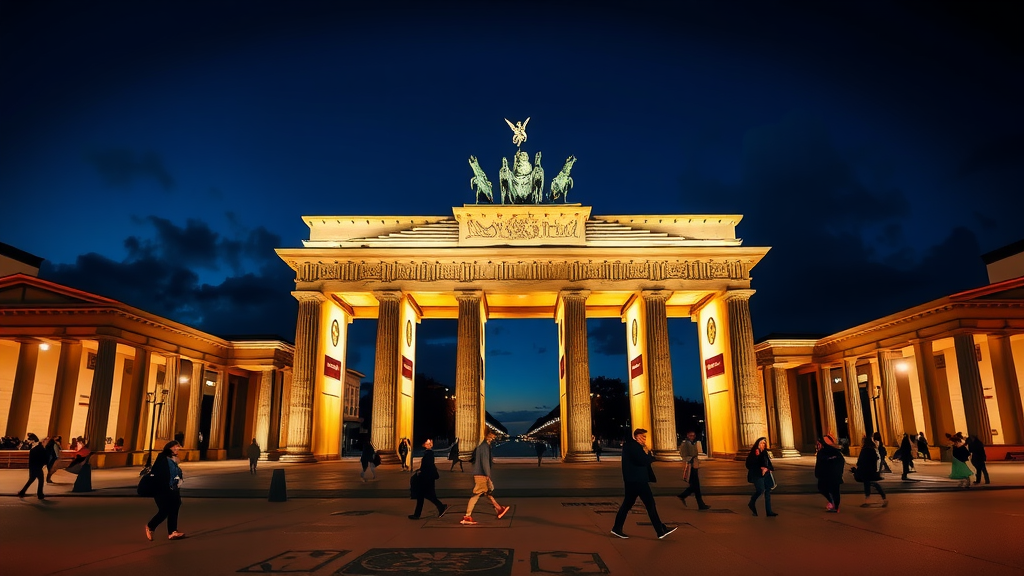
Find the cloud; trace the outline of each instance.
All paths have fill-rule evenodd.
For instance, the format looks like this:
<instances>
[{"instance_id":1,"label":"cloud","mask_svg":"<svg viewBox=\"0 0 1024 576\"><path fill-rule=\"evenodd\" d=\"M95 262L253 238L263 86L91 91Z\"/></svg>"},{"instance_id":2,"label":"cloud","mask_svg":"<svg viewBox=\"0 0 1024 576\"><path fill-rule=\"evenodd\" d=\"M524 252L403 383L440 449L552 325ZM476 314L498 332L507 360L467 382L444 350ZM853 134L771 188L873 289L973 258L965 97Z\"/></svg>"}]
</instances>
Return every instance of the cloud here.
<instances>
[{"instance_id":1,"label":"cloud","mask_svg":"<svg viewBox=\"0 0 1024 576\"><path fill-rule=\"evenodd\" d=\"M137 155L134 151L123 148L110 148L86 153L85 158L98 172L101 177L110 187L128 188L138 180L153 179L166 191L170 191L175 185L175 180L164 166L161 158L153 152Z\"/></svg>"},{"instance_id":2,"label":"cloud","mask_svg":"<svg viewBox=\"0 0 1024 576\"><path fill-rule=\"evenodd\" d=\"M592 348L591 352L603 355L625 357L627 351L625 330L621 321L614 319L602 319L587 321L588 343Z\"/></svg>"},{"instance_id":3,"label":"cloud","mask_svg":"<svg viewBox=\"0 0 1024 576\"><path fill-rule=\"evenodd\" d=\"M293 340L297 305L289 293L293 286L293 272L271 251L262 254L250 253L251 261L245 266L227 263L232 251L224 248L237 242L245 253L246 247L268 243L279 245L281 239L261 228L252 229L239 240L227 239L212 231L204 222L190 219L184 228L164 219L152 216L143 220L151 224L155 233L153 238L130 237L125 240L128 256L120 262L92 252L79 256L73 264L44 264L40 276L50 280L109 297L139 308L214 334L272 334ZM231 268L234 272L218 284L202 283L193 267Z\"/></svg>"}]
</instances>

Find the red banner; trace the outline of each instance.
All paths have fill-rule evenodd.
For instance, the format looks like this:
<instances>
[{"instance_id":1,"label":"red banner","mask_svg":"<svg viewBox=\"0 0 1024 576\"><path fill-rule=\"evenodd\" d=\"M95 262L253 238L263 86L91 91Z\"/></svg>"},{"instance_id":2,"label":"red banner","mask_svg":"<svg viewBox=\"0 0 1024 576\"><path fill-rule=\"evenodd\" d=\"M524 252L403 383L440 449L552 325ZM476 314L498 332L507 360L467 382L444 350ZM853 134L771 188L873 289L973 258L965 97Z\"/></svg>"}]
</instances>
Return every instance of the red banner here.
<instances>
[{"instance_id":1,"label":"red banner","mask_svg":"<svg viewBox=\"0 0 1024 576\"><path fill-rule=\"evenodd\" d=\"M629 365L630 373L630 379L635 378L643 374L643 364L642 353L635 358L630 361L630 367Z\"/></svg>"},{"instance_id":2,"label":"red banner","mask_svg":"<svg viewBox=\"0 0 1024 576\"><path fill-rule=\"evenodd\" d=\"M403 355L402 358L402 376L405 378L413 379L413 361Z\"/></svg>"},{"instance_id":3,"label":"red banner","mask_svg":"<svg viewBox=\"0 0 1024 576\"><path fill-rule=\"evenodd\" d=\"M325 355L324 370L324 375L337 380L341 380L341 361Z\"/></svg>"},{"instance_id":4,"label":"red banner","mask_svg":"<svg viewBox=\"0 0 1024 576\"><path fill-rule=\"evenodd\" d=\"M706 377L709 378L724 374L725 370L724 363L724 354L719 354L711 358L705 360Z\"/></svg>"},{"instance_id":5,"label":"red banner","mask_svg":"<svg viewBox=\"0 0 1024 576\"><path fill-rule=\"evenodd\" d=\"M560 369L560 378L564 378L565 376L565 356L563 355L560 359L559 365Z\"/></svg>"}]
</instances>

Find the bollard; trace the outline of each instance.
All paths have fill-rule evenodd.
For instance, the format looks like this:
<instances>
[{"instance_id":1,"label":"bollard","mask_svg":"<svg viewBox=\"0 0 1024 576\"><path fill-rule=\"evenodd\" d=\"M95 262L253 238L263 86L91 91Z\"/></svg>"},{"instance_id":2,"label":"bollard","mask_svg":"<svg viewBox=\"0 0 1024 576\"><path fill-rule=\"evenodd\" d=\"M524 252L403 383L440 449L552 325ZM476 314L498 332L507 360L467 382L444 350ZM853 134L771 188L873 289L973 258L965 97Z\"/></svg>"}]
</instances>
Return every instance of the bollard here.
<instances>
[{"instance_id":1,"label":"bollard","mask_svg":"<svg viewBox=\"0 0 1024 576\"><path fill-rule=\"evenodd\" d=\"M92 492L91 479L91 468L87 461L82 467L75 481L72 492Z\"/></svg>"},{"instance_id":2,"label":"bollard","mask_svg":"<svg viewBox=\"0 0 1024 576\"><path fill-rule=\"evenodd\" d=\"M284 469L274 469L272 476L269 497L269 502L283 502L287 501L285 471Z\"/></svg>"}]
</instances>

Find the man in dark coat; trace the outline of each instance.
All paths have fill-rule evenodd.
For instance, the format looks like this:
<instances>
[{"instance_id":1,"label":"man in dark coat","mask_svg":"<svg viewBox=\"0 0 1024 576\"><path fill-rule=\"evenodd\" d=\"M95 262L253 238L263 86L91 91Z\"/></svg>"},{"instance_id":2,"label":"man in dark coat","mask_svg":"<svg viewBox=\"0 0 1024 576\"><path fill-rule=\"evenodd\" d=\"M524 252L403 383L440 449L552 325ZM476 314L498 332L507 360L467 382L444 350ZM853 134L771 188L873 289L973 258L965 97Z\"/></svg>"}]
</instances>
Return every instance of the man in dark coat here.
<instances>
[{"instance_id":1,"label":"man in dark coat","mask_svg":"<svg viewBox=\"0 0 1024 576\"><path fill-rule=\"evenodd\" d=\"M971 463L976 468L976 479L975 484L979 484L983 474L985 479L985 485L990 483L989 475L986 464L987 457L985 451L985 447L981 440L976 436L973 435L968 438L967 445L971 455L970 457Z\"/></svg>"},{"instance_id":2,"label":"man in dark coat","mask_svg":"<svg viewBox=\"0 0 1024 576\"><path fill-rule=\"evenodd\" d=\"M256 474L257 466L262 451L260 446L255 438L252 438L252 442L247 449L247 455L250 467L250 473L254 475Z\"/></svg>"},{"instance_id":3,"label":"man in dark coat","mask_svg":"<svg viewBox=\"0 0 1024 576\"><path fill-rule=\"evenodd\" d=\"M827 500L826 512L838 513L840 504L840 486L843 482L843 475L845 464L845 459L834 437L830 434L825 434L819 441L819 448L817 452L814 474L818 481L818 490Z\"/></svg>"},{"instance_id":4,"label":"man in dark coat","mask_svg":"<svg viewBox=\"0 0 1024 576\"><path fill-rule=\"evenodd\" d=\"M651 465L656 459L645 448L647 432L645 429L639 428L634 431L633 439L625 441L622 451L621 461L625 492L624 499L616 515L614 527L610 532L617 537L625 539L629 537L622 531L626 516L638 497L641 499L648 513L651 523L659 540L675 531L677 527L669 527L661 522L649 483L656 481Z\"/></svg>"},{"instance_id":5,"label":"man in dark coat","mask_svg":"<svg viewBox=\"0 0 1024 576\"><path fill-rule=\"evenodd\" d=\"M33 481L38 481L37 497L41 500L45 498L43 490L45 479L45 475L43 469L47 464L49 460L49 454L45 443L40 442L37 436L33 433L29 433L26 440L32 444L29 453L28 463L29 475L28 481L18 494L18 497L23 498ZM50 438L46 438L47 444Z\"/></svg>"},{"instance_id":6,"label":"man in dark coat","mask_svg":"<svg viewBox=\"0 0 1024 576\"><path fill-rule=\"evenodd\" d=\"M445 514L449 506L443 503L436 497L435 482L439 477L439 473L436 467L434 454L432 450L433 444L432 439L427 439L423 444L425 451L421 459L419 470L414 474L418 489L416 496L417 501L414 513L407 517L414 520L419 519L425 498L434 504L437 509L439 519Z\"/></svg>"},{"instance_id":7,"label":"man in dark coat","mask_svg":"<svg viewBox=\"0 0 1024 576\"><path fill-rule=\"evenodd\" d=\"M901 460L903 468L901 479L905 481L908 480L908 473L914 471L913 459L913 451L910 439L909 434L905 433L901 442L899 450L899 459Z\"/></svg>"}]
</instances>

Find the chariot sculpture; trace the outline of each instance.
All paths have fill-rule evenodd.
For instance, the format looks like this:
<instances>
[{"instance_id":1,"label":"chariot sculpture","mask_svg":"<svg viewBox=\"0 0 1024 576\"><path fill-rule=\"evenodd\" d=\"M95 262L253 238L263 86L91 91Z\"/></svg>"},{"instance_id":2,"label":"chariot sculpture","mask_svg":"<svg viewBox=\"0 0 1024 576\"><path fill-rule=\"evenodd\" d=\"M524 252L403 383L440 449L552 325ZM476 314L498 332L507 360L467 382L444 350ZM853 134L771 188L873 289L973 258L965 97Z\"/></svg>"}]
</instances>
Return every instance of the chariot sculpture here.
<instances>
[{"instance_id":1,"label":"chariot sculpture","mask_svg":"<svg viewBox=\"0 0 1024 576\"><path fill-rule=\"evenodd\" d=\"M504 156L498 173L499 185L499 200L501 204L538 204L555 201L560 198L567 203L567 195L573 184L573 180L569 174L576 160L575 156L570 156L560 171L551 182L550 192L545 196L544 170L541 165L541 152L536 152L532 166L528 153L521 150L521 144L527 140L526 127L530 119L529 117L524 121L514 123L504 119L513 132L513 142L517 147L510 167L508 158ZM470 181L470 186L474 193L476 203L495 203L492 184L481 167L476 156L469 156L469 163L474 174Z\"/></svg>"}]
</instances>

